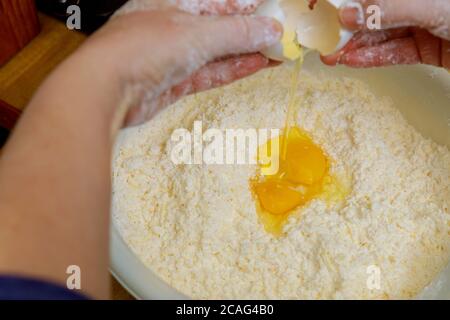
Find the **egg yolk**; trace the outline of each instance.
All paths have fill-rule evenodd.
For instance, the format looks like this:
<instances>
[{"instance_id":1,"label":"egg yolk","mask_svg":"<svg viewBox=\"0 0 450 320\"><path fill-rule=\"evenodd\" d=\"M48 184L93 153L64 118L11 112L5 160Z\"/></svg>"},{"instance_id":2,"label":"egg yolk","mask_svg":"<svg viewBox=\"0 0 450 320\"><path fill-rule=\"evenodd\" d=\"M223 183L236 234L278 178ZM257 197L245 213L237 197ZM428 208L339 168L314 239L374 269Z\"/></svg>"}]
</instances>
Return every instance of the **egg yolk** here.
<instances>
[{"instance_id":1,"label":"egg yolk","mask_svg":"<svg viewBox=\"0 0 450 320\"><path fill-rule=\"evenodd\" d=\"M329 174L329 159L319 146L317 146L307 134L297 127L292 127L289 131L280 136L268 141L267 143L259 148L258 156L263 156L259 153L270 149L270 144L276 141L280 147L278 153L270 156L273 158L278 156L279 168L277 173L270 175L266 174L265 167L261 165L261 172L251 183L253 192L257 199L261 218L266 230L271 233L279 235L284 223L287 219L292 211L320 195L324 189L325 184L329 183L330 179Z\"/></svg>"},{"instance_id":2,"label":"egg yolk","mask_svg":"<svg viewBox=\"0 0 450 320\"><path fill-rule=\"evenodd\" d=\"M321 181L325 174L328 166L326 157L320 148L316 146L309 141L291 141L290 139L285 161L286 179L295 183L308 185L312 185Z\"/></svg>"},{"instance_id":3,"label":"egg yolk","mask_svg":"<svg viewBox=\"0 0 450 320\"><path fill-rule=\"evenodd\" d=\"M305 201L305 195L295 189L295 185L281 179L277 180L272 180L264 181L255 185L255 191L259 198L262 207L269 212L273 214L280 215L292 210Z\"/></svg>"}]
</instances>

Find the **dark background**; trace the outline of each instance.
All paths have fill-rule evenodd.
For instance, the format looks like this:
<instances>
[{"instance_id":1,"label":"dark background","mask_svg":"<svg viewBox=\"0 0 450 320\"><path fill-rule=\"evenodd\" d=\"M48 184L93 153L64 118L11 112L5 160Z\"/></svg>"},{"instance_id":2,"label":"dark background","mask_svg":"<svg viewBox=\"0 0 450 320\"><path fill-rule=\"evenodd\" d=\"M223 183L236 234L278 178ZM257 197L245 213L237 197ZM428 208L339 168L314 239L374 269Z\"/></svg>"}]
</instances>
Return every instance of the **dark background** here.
<instances>
[{"instance_id":1,"label":"dark background","mask_svg":"<svg viewBox=\"0 0 450 320\"><path fill-rule=\"evenodd\" d=\"M107 21L114 11L124 4L128 0L37 0L37 6L40 11L55 17L61 20L65 21L68 16L66 12L68 6L73 5L78 5L81 9L81 17L82 31L88 34L94 31Z\"/></svg>"}]
</instances>

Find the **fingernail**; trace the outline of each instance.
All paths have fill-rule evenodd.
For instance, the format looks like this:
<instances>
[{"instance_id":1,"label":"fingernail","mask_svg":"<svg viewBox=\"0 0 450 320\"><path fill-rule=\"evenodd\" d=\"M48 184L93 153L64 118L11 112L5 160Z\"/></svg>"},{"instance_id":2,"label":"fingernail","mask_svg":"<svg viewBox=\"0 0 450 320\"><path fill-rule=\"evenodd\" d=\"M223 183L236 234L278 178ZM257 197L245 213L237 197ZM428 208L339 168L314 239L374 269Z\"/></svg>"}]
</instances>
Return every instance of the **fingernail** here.
<instances>
[{"instance_id":1,"label":"fingernail","mask_svg":"<svg viewBox=\"0 0 450 320\"><path fill-rule=\"evenodd\" d=\"M344 51L341 50L341 51L335 53L327 56L321 56L321 58L322 62L326 64L326 65L333 66L340 64L341 57L344 55Z\"/></svg>"},{"instance_id":2,"label":"fingernail","mask_svg":"<svg viewBox=\"0 0 450 320\"><path fill-rule=\"evenodd\" d=\"M349 1L341 8L339 13L341 22L345 27L351 30L361 30L365 22L363 6L359 2Z\"/></svg>"},{"instance_id":3,"label":"fingernail","mask_svg":"<svg viewBox=\"0 0 450 320\"><path fill-rule=\"evenodd\" d=\"M260 31L263 31L263 34L262 34L265 45L270 46L275 44L281 39L283 32L283 26L276 20L272 18L266 17L257 17L256 19L262 23L264 28Z\"/></svg>"}]
</instances>

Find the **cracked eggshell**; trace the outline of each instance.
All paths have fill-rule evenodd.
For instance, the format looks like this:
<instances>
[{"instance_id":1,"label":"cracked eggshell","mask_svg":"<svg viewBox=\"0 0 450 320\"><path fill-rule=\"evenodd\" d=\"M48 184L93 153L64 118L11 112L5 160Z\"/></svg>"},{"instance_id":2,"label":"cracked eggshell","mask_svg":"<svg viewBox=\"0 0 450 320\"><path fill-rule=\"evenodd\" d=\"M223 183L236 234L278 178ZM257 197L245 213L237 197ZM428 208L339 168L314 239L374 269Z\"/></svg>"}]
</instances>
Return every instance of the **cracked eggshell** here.
<instances>
[{"instance_id":1,"label":"cracked eggshell","mask_svg":"<svg viewBox=\"0 0 450 320\"><path fill-rule=\"evenodd\" d=\"M282 23L285 32L296 32L298 43L307 48L317 50L323 55L331 54L342 48L350 40L353 35L351 31L345 29L340 25L338 10L347 0L318 0L313 10L309 9L309 2L306 0L266 0L256 11L255 15L273 17ZM292 60L292 58L286 55L284 49L285 43L281 42L261 52L270 58L277 60Z\"/></svg>"}]
</instances>

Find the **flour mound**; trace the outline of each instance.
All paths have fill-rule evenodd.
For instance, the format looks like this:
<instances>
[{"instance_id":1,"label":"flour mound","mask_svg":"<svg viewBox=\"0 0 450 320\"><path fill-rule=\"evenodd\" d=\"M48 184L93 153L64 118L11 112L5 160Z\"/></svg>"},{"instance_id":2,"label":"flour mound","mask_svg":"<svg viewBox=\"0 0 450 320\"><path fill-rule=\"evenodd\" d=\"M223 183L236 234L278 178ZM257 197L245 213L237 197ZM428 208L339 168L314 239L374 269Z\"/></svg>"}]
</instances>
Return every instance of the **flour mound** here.
<instances>
[{"instance_id":1,"label":"flour mound","mask_svg":"<svg viewBox=\"0 0 450 320\"><path fill-rule=\"evenodd\" d=\"M284 299L411 298L423 289L447 264L450 254L449 220L450 192L450 151L424 138L408 124L389 100L375 96L363 83L348 79L337 80L304 73L297 93L308 98L298 111L297 126L308 132L333 160L332 173L350 180L351 191L345 201L336 203L314 200L293 214L284 228L285 236L277 238L266 232L258 219L254 199L249 188L249 179L255 175L257 167L249 165L174 165L169 157L173 144L169 138L175 128L192 128L194 120L202 120L204 129L255 128L283 128L292 69L277 67L225 87L188 97L169 107L147 124L123 131L116 149L113 178L113 220L125 241L145 265L175 288L193 298L210 299Z\"/></svg>"}]
</instances>

